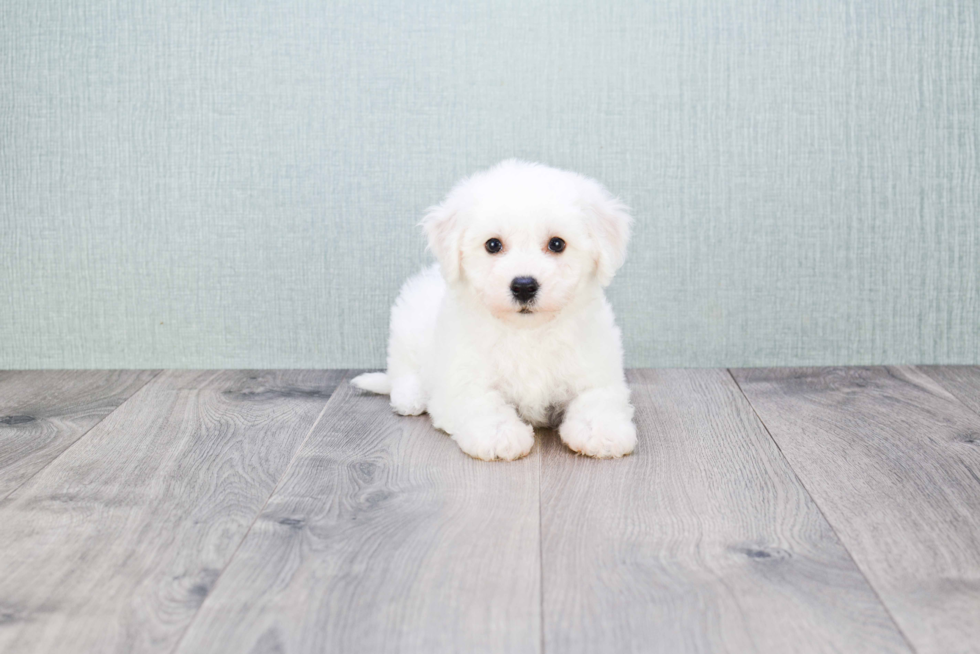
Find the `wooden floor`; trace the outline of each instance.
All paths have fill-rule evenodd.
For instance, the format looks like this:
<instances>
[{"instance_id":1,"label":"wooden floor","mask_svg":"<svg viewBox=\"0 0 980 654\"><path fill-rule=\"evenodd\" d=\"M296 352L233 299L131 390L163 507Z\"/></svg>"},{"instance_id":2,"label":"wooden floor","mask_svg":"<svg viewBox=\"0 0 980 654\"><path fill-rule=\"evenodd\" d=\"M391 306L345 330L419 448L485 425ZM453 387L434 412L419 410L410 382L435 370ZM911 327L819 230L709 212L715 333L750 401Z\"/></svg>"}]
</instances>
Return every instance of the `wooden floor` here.
<instances>
[{"instance_id":1,"label":"wooden floor","mask_svg":"<svg viewBox=\"0 0 980 654\"><path fill-rule=\"evenodd\" d=\"M392 415L385 398L363 394L348 385L346 371L128 371L0 372L0 652L733 652L980 652L980 367L897 367L877 368L630 371L640 443L634 456L604 462L572 455L551 432L541 432L530 456L515 463L487 463L469 459L425 418Z\"/></svg>"}]
</instances>

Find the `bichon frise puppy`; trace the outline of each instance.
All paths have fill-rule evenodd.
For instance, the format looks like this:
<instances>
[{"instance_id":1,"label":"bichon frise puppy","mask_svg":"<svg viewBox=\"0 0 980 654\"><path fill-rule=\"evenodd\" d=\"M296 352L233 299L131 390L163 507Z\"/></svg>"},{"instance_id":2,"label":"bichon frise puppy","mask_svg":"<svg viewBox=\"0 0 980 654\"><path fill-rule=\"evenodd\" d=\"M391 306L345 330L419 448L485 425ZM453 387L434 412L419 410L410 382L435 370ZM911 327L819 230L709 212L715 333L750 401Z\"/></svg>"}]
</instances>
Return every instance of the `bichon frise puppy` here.
<instances>
[{"instance_id":1,"label":"bichon frise puppy","mask_svg":"<svg viewBox=\"0 0 980 654\"><path fill-rule=\"evenodd\" d=\"M362 374L351 382L358 388L390 396L392 408L401 415L429 413L434 425L450 434L464 452L478 459L516 459L529 453L535 441L532 425L557 427L562 441L574 451L596 457L620 457L633 451L637 439L623 368L620 332L603 291L624 261L631 223L627 208L596 181L577 174L537 164L509 160L457 183L443 202L429 210L421 223L439 263L406 281L392 309L387 372Z\"/></svg>"}]
</instances>

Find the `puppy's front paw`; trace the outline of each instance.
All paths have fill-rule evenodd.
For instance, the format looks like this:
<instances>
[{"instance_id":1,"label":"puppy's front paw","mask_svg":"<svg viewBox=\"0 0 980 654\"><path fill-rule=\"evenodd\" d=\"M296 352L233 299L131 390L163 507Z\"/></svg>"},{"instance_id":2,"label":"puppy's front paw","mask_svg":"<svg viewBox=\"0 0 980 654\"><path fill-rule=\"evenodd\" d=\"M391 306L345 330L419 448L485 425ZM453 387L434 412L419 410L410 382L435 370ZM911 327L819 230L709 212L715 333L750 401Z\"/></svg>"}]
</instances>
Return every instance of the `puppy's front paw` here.
<instances>
[{"instance_id":1,"label":"puppy's front paw","mask_svg":"<svg viewBox=\"0 0 980 654\"><path fill-rule=\"evenodd\" d=\"M452 437L464 452L472 457L488 461L497 459L512 460L525 456L529 453L534 443L534 433L532 427L515 417L485 420L473 420Z\"/></svg>"},{"instance_id":2,"label":"puppy's front paw","mask_svg":"<svg viewBox=\"0 0 980 654\"><path fill-rule=\"evenodd\" d=\"M630 416L617 412L600 412L580 411L569 414L559 429L561 439L573 451L586 455L599 458L617 458L631 453L635 448L637 440L636 431Z\"/></svg>"}]
</instances>

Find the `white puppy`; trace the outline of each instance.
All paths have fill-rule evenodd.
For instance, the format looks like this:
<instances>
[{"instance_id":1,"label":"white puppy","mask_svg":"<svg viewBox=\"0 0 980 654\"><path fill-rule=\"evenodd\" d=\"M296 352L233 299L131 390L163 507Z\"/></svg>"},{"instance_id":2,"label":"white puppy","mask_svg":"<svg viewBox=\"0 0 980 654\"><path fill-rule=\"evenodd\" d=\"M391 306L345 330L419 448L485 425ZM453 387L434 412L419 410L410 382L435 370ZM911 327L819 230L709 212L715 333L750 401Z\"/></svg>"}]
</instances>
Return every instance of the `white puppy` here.
<instances>
[{"instance_id":1,"label":"white puppy","mask_svg":"<svg viewBox=\"0 0 980 654\"><path fill-rule=\"evenodd\" d=\"M351 382L362 389L391 396L391 406L402 416L428 412L435 426L449 433L465 453L480 459L514 459L528 454L534 443L533 426L558 426L560 437L573 451L596 457L620 457L633 451L637 439L623 369L620 333L603 291L624 261L631 223L627 208L591 178L537 164L510 160L459 182L442 203L428 210L422 224L438 264L407 280L392 308L387 372L362 374Z\"/></svg>"}]
</instances>

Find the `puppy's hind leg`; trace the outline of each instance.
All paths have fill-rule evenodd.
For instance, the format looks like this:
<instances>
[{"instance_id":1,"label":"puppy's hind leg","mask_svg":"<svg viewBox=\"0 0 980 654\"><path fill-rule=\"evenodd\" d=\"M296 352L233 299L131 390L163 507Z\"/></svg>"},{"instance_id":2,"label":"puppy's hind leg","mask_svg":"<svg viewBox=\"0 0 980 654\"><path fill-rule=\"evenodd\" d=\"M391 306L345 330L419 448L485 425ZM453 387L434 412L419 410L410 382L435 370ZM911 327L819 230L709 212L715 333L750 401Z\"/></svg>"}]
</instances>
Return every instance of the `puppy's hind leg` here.
<instances>
[{"instance_id":1,"label":"puppy's hind leg","mask_svg":"<svg viewBox=\"0 0 980 654\"><path fill-rule=\"evenodd\" d=\"M351 384L357 388L377 394L390 395L390 403L395 412L401 415L419 415L425 412L425 398L417 375L409 374L398 377L393 380L387 372L373 372L360 375L351 380Z\"/></svg>"},{"instance_id":2,"label":"puppy's hind leg","mask_svg":"<svg viewBox=\"0 0 980 654\"><path fill-rule=\"evenodd\" d=\"M409 373L394 377L388 372L373 372L361 374L350 381L352 385L363 390L382 395L390 395L390 403L395 412L401 415L419 415L425 412L426 406L424 393L418 376L413 373Z\"/></svg>"},{"instance_id":3,"label":"puppy's hind leg","mask_svg":"<svg viewBox=\"0 0 980 654\"><path fill-rule=\"evenodd\" d=\"M413 373L396 378L393 382L390 394L390 403L394 411L401 415L420 415L426 411L426 398L419 377Z\"/></svg>"},{"instance_id":4,"label":"puppy's hind leg","mask_svg":"<svg viewBox=\"0 0 980 654\"><path fill-rule=\"evenodd\" d=\"M426 394L421 378L421 370L423 363L429 356L436 321L445 291L445 284L437 267L430 267L411 278L404 284L392 308L386 373L368 373L355 378L351 383L360 388L382 394L390 394L392 408L401 415L418 415L426 411Z\"/></svg>"}]
</instances>

